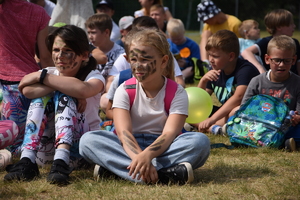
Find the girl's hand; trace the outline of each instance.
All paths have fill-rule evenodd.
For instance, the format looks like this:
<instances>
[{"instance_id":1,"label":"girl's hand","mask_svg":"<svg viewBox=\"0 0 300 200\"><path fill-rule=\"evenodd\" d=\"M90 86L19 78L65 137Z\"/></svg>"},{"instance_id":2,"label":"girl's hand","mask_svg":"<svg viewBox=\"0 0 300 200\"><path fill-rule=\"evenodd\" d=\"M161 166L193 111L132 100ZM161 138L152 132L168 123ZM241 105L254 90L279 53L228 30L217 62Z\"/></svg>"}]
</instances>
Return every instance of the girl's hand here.
<instances>
[{"instance_id":1,"label":"girl's hand","mask_svg":"<svg viewBox=\"0 0 300 200\"><path fill-rule=\"evenodd\" d=\"M35 72L25 75L20 82L18 88L21 93L22 93L23 88L30 85L37 83L39 83L39 81L41 73L42 72L39 71Z\"/></svg>"},{"instance_id":2,"label":"girl's hand","mask_svg":"<svg viewBox=\"0 0 300 200\"><path fill-rule=\"evenodd\" d=\"M208 132L208 129L214 124L215 124L216 121L211 119L212 118L209 118L205 120L200 123L199 122L198 129L199 131L204 133Z\"/></svg>"},{"instance_id":3,"label":"girl's hand","mask_svg":"<svg viewBox=\"0 0 300 200\"><path fill-rule=\"evenodd\" d=\"M138 154L132 159L132 161L128 167L126 168L129 169L129 174L133 179L137 178L137 180L139 180L143 177L146 181L150 180L153 175L153 169L150 156L144 154L146 153L142 152Z\"/></svg>"},{"instance_id":4,"label":"girl's hand","mask_svg":"<svg viewBox=\"0 0 300 200\"><path fill-rule=\"evenodd\" d=\"M77 110L79 113L83 113L85 111L87 103L86 99L77 99L78 103L77 104Z\"/></svg>"},{"instance_id":5,"label":"girl's hand","mask_svg":"<svg viewBox=\"0 0 300 200\"><path fill-rule=\"evenodd\" d=\"M152 164L151 162L149 173L149 176L148 177L142 176L142 180L146 183L151 183L155 184L158 180L158 174L156 169Z\"/></svg>"}]
</instances>

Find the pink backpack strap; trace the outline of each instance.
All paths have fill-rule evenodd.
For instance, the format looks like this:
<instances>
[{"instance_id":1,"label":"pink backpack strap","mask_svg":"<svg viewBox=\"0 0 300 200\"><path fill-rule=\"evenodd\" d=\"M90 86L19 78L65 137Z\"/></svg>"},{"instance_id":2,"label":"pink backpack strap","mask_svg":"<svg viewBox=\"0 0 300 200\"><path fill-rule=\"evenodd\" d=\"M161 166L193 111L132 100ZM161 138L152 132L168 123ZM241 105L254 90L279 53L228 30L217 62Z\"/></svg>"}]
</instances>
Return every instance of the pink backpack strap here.
<instances>
[{"instance_id":1,"label":"pink backpack strap","mask_svg":"<svg viewBox=\"0 0 300 200\"><path fill-rule=\"evenodd\" d=\"M166 90L165 99L164 97L165 110L169 116L169 110L173 99L176 93L178 85L176 82L170 79L167 79Z\"/></svg>"},{"instance_id":2,"label":"pink backpack strap","mask_svg":"<svg viewBox=\"0 0 300 200\"><path fill-rule=\"evenodd\" d=\"M177 90L178 84L174 81L170 79L167 79L166 89L165 93L166 92L164 100L165 110L167 114L168 115L169 115L169 111L172 101L175 96ZM134 76L133 78L129 79L126 81L125 82L125 89L128 94L130 102L130 109L132 106L135 98L136 92L136 83L137 81ZM117 134L115 129L113 133ZM181 131L181 133L179 135L183 133Z\"/></svg>"},{"instance_id":3,"label":"pink backpack strap","mask_svg":"<svg viewBox=\"0 0 300 200\"><path fill-rule=\"evenodd\" d=\"M137 81L135 77L133 77L125 81L125 89L128 94L130 102L130 109L132 106L135 98L136 92L136 81Z\"/></svg>"},{"instance_id":4,"label":"pink backpack strap","mask_svg":"<svg viewBox=\"0 0 300 200\"><path fill-rule=\"evenodd\" d=\"M176 93L177 89L178 86L176 82L170 79L167 79L166 90L165 99L164 97L165 110L168 115L169 115L169 110L171 106L171 103ZM136 92L136 80L133 76L133 78L129 79L126 81L125 82L125 89L128 94L130 102L130 109L132 106L135 98Z\"/></svg>"}]
</instances>

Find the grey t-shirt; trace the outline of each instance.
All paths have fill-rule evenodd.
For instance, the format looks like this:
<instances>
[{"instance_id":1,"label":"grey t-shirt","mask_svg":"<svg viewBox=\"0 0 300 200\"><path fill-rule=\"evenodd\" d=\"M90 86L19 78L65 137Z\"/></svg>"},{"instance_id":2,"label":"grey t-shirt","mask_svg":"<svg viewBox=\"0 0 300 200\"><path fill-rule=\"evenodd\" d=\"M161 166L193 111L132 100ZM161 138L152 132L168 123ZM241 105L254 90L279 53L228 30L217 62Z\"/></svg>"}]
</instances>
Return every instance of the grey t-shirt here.
<instances>
[{"instance_id":1,"label":"grey t-shirt","mask_svg":"<svg viewBox=\"0 0 300 200\"><path fill-rule=\"evenodd\" d=\"M300 76L297 75L291 72L289 78L283 82L280 83L272 82L268 79L270 71L265 73L264 73L257 76L252 79L249 84L245 93L241 104L243 104L249 99L253 96L259 94L264 94L276 97L283 99L288 106L290 110L298 111L300 114Z\"/></svg>"}]
</instances>

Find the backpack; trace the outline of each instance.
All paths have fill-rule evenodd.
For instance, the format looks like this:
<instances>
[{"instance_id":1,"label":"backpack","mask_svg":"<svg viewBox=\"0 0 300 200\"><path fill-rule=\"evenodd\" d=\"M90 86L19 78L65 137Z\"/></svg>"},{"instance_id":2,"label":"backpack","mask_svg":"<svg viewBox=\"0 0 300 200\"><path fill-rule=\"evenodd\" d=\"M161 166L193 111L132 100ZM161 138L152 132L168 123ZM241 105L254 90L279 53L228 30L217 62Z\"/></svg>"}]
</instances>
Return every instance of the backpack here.
<instances>
[{"instance_id":1,"label":"backpack","mask_svg":"<svg viewBox=\"0 0 300 200\"><path fill-rule=\"evenodd\" d=\"M195 82L199 82L202 77L209 71L209 65L205 62L204 62L201 60L194 57L192 58L194 70L194 80Z\"/></svg>"},{"instance_id":2,"label":"backpack","mask_svg":"<svg viewBox=\"0 0 300 200\"><path fill-rule=\"evenodd\" d=\"M230 141L233 146L268 147L278 148L282 145L284 141L285 135L291 125L290 117L289 113L289 109L283 100L278 98L267 95L260 94L250 98L246 103L242 105L238 111L227 121L226 127L226 131L229 137Z\"/></svg>"}]
</instances>

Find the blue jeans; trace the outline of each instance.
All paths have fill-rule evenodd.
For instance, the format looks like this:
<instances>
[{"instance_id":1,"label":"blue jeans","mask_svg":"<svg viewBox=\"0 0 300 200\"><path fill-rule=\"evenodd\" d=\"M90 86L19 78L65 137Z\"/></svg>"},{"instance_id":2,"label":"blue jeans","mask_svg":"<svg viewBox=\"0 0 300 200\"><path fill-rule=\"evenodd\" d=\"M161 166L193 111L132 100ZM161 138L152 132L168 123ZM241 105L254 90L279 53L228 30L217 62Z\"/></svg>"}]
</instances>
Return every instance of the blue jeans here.
<instances>
[{"instance_id":1,"label":"blue jeans","mask_svg":"<svg viewBox=\"0 0 300 200\"><path fill-rule=\"evenodd\" d=\"M88 162L95 163L109 170L120 177L135 182L142 182L142 180L137 180L128 175L129 170L127 168L131 162L130 158L124 150L118 138L118 136L111 132L102 130L100 131L93 131L85 133L80 139L79 150L80 153ZM165 152L152 160L152 163L157 170L174 166L183 162L187 162L191 164L193 169L196 169L202 166L208 158L210 151L210 142L208 138L205 134L196 132L187 132L175 138L173 142ZM142 150L144 149L155 141L159 135L147 134L133 134Z\"/></svg>"}]
</instances>

